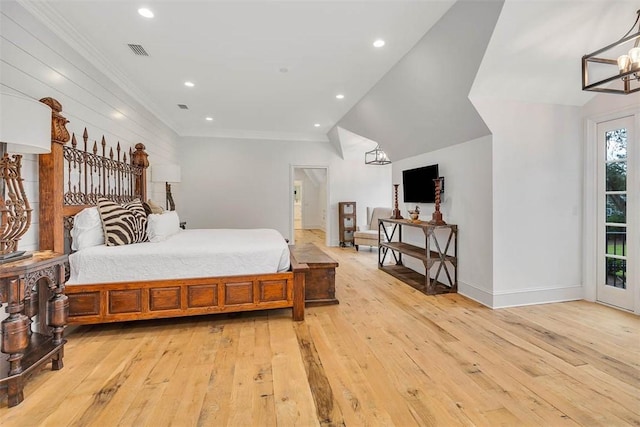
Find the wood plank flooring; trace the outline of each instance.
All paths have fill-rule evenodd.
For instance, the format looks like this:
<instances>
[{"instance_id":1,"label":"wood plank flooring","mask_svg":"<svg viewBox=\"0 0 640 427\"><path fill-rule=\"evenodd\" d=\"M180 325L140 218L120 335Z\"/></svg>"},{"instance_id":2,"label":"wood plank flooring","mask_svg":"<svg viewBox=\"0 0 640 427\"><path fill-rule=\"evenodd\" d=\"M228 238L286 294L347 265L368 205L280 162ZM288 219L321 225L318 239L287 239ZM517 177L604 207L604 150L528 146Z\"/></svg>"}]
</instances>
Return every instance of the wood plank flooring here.
<instances>
[{"instance_id":1,"label":"wood plank flooring","mask_svg":"<svg viewBox=\"0 0 640 427\"><path fill-rule=\"evenodd\" d=\"M640 425L640 317L585 301L490 310L458 294L427 296L377 269L377 250L345 248L323 248L338 262L336 288L339 305L307 308L305 322L294 323L288 310L68 328L64 369L54 372L44 368L25 385L25 401L13 409L0 401L0 426L53 426L432 426L480 425L609 426ZM311 241L323 246L324 234L318 231L297 231L296 243Z\"/></svg>"}]
</instances>

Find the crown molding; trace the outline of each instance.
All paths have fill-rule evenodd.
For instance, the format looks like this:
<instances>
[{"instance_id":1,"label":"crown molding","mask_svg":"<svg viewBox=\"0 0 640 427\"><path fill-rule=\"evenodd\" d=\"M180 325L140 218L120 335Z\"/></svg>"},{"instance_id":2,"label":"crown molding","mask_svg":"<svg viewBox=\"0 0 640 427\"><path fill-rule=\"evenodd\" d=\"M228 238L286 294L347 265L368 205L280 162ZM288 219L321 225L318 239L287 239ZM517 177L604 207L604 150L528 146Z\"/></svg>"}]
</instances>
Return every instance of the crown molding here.
<instances>
[{"instance_id":1,"label":"crown molding","mask_svg":"<svg viewBox=\"0 0 640 427\"><path fill-rule=\"evenodd\" d=\"M184 137L207 137L233 139L258 140L287 141L312 142L329 142L327 135L321 135L309 133L277 132L230 129L216 129L205 132L193 132L181 135Z\"/></svg>"},{"instance_id":2,"label":"crown molding","mask_svg":"<svg viewBox=\"0 0 640 427\"><path fill-rule=\"evenodd\" d=\"M82 33L78 32L70 22L55 9L55 2L24 0L16 1L44 25L101 72L117 86L124 91L173 131L180 136L179 128L176 123L171 120L162 113L160 108L123 73L100 53L98 49L87 40Z\"/></svg>"}]
</instances>

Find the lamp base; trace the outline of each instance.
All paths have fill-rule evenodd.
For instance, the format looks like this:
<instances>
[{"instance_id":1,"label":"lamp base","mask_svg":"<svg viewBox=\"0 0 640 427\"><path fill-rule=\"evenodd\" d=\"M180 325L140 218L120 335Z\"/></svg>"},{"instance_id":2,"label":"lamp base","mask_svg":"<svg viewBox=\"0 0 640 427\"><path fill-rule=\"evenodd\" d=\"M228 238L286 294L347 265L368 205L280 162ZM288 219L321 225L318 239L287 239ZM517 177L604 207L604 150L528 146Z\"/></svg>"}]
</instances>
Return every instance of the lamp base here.
<instances>
[{"instance_id":1,"label":"lamp base","mask_svg":"<svg viewBox=\"0 0 640 427\"><path fill-rule=\"evenodd\" d=\"M26 251L17 251L13 252L4 254L0 254L0 265L3 264L13 262L24 259L32 257L33 253L26 253Z\"/></svg>"}]
</instances>

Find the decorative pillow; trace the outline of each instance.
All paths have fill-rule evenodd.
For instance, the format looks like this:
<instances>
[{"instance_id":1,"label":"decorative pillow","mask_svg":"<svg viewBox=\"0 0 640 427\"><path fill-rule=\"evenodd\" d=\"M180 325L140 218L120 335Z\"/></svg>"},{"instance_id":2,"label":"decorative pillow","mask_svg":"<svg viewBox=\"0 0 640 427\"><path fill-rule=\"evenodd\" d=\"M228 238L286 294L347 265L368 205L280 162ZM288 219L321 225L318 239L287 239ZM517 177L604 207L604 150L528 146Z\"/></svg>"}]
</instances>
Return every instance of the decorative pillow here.
<instances>
[{"instance_id":1,"label":"decorative pillow","mask_svg":"<svg viewBox=\"0 0 640 427\"><path fill-rule=\"evenodd\" d=\"M79 250L94 246L104 245L105 241L104 236L104 232L99 211L97 207L93 207L89 208L85 208L74 216L74 223L71 232L72 244L71 246L72 250Z\"/></svg>"},{"instance_id":2,"label":"decorative pillow","mask_svg":"<svg viewBox=\"0 0 640 427\"><path fill-rule=\"evenodd\" d=\"M147 231L147 235L150 242L159 242L165 240L180 231L179 222L179 218L176 211L167 211L162 214L151 214L148 216Z\"/></svg>"},{"instance_id":3,"label":"decorative pillow","mask_svg":"<svg viewBox=\"0 0 640 427\"><path fill-rule=\"evenodd\" d=\"M103 226L105 242L107 246L116 246L142 242L146 241L146 229L147 217L141 201L137 199L131 202L121 205L104 198L98 198L98 207Z\"/></svg>"},{"instance_id":4,"label":"decorative pillow","mask_svg":"<svg viewBox=\"0 0 640 427\"><path fill-rule=\"evenodd\" d=\"M149 206L152 214L162 214L164 211L164 209L160 206L150 199L145 203Z\"/></svg>"}]
</instances>

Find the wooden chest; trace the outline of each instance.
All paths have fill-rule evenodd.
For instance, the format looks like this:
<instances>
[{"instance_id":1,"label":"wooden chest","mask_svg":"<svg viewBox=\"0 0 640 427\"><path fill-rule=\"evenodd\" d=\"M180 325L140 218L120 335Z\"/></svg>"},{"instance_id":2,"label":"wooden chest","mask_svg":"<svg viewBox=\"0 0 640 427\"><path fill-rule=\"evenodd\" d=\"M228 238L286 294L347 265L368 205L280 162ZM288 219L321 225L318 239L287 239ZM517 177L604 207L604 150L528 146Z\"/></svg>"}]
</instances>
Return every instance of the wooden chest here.
<instances>
[{"instance_id":1,"label":"wooden chest","mask_svg":"<svg viewBox=\"0 0 640 427\"><path fill-rule=\"evenodd\" d=\"M307 264L309 268L306 273L305 278L305 306L311 306L337 304L339 303L335 296L335 269L339 264L329 256L312 243L290 246L291 253L297 262Z\"/></svg>"}]
</instances>

